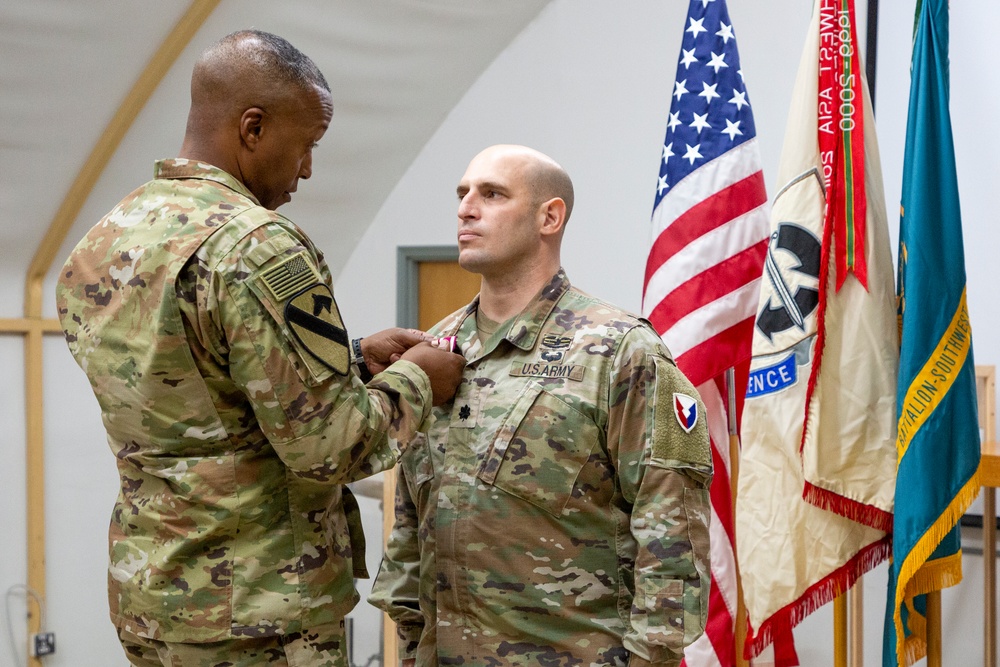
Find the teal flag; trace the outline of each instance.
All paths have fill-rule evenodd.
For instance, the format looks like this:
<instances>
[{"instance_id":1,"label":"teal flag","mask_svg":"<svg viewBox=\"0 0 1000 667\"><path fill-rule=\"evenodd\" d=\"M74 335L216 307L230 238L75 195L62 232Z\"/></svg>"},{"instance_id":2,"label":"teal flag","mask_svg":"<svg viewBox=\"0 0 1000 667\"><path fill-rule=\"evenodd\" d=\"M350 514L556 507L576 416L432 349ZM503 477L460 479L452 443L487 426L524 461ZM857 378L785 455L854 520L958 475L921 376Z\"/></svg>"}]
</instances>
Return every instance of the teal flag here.
<instances>
[{"instance_id":1,"label":"teal flag","mask_svg":"<svg viewBox=\"0 0 1000 667\"><path fill-rule=\"evenodd\" d=\"M908 666L926 654L925 595L961 581L961 555L958 522L979 491L980 446L971 327L966 302L966 279L957 177L949 108L949 33L947 0L922 0L917 9L903 175L898 262L897 296L901 346L897 395L897 472L893 533L893 558L890 568L882 667Z\"/></svg>"}]
</instances>

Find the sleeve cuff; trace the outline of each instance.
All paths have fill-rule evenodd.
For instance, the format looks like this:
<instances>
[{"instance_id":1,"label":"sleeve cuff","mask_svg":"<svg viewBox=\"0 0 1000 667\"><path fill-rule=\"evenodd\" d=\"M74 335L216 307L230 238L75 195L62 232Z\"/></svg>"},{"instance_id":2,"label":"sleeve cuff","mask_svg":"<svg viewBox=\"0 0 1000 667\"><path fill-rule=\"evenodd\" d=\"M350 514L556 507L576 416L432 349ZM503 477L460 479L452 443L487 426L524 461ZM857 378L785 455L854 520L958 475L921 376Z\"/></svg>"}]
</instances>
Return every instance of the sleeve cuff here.
<instances>
[{"instance_id":1,"label":"sleeve cuff","mask_svg":"<svg viewBox=\"0 0 1000 667\"><path fill-rule=\"evenodd\" d=\"M373 376L368 367L364 359L361 346L361 338L356 338L351 341L350 355L352 363L357 369L360 378L366 384L372 380Z\"/></svg>"},{"instance_id":2,"label":"sleeve cuff","mask_svg":"<svg viewBox=\"0 0 1000 667\"><path fill-rule=\"evenodd\" d=\"M415 659L417 656L417 651L423 628L422 624L397 624L396 629L399 641L398 648L398 655L400 660Z\"/></svg>"},{"instance_id":3,"label":"sleeve cuff","mask_svg":"<svg viewBox=\"0 0 1000 667\"><path fill-rule=\"evenodd\" d=\"M393 378L386 383L392 386L397 384L400 378L412 386L413 390L422 400L422 409L417 419L417 426L429 416L433 403L433 394L429 377L417 364L407 360L399 359L375 377L384 380L390 377ZM413 396L408 392L403 395L408 397Z\"/></svg>"},{"instance_id":4,"label":"sleeve cuff","mask_svg":"<svg viewBox=\"0 0 1000 667\"><path fill-rule=\"evenodd\" d=\"M641 657L636 654L632 653L628 663L628 667L679 667L680 663L680 659L671 659L665 662L653 662Z\"/></svg>"}]
</instances>

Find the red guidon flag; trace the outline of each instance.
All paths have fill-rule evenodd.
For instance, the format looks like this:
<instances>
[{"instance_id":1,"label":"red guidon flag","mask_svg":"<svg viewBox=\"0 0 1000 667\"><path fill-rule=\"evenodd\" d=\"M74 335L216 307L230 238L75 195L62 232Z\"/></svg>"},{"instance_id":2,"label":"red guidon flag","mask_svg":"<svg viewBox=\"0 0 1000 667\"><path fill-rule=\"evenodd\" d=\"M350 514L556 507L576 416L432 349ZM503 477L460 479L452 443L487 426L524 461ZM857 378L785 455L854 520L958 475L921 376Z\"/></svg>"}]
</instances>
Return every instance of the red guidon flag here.
<instances>
[{"instance_id":1,"label":"red guidon flag","mask_svg":"<svg viewBox=\"0 0 1000 667\"><path fill-rule=\"evenodd\" d=\"M849 273L853 271L862 286L867 286L867 268L865 256L866 210L867 206L865 180L864 130L862 96L863 84L854 23L854 0L826 0L820 4L819 49L817 108L818 141L824 181L827 192L826 225L833 230L836 261L837 289L841 289Z\"/></svg>"},{"instance_id":2,"label":"red guidon flag","mask_svg":"<svg viewBox=\"0 0 1000 667\"><path fill-rule=\"evenodd\" d=\"M775 638L787 635L804 617L850 587L862 575L888 556L895 480L895 393L898 350L893 273L873 115L855 45L852 1L817 0L798 74L779 169L779 189L772 203L771 231L753 337L753 353L742 424L743 448L736 509L737 544L749 623L748 652L755 656ZM854 278L839 269L853 266ZM865 189L873 195L865 204Z\"/></svg>"}]
</instances>

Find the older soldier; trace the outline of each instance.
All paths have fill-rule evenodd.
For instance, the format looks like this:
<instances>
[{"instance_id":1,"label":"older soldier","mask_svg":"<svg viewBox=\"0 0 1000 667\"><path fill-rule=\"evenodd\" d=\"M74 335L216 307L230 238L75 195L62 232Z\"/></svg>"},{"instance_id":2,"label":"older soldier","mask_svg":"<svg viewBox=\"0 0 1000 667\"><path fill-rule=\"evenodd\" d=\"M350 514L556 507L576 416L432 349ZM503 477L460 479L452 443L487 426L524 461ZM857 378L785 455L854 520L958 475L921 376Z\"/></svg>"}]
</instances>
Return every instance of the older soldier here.
<instances>
[{"instance_id":1,"label":"older soldier","mask_svg":"<svg viewBox=\"0 0 1000 667\"><path fill-rule=\"evenodd\" d=\"M300 180L311 176L312 150L329 126L333 108L328 84L313 62L282 38L255 30L227 36L202 54L193 71L191 109L180 158L157 162L154 179L127 196L74 249L58 280L58 309L69 347L91 381L118 465L122 485L110 526L109 594L112 619L132 665L186 667L209 665L347 665L342 619L358 600L352 578L366 575L358 505L344 484L392 466L404 444L435 403L451 398L465 360L427 345L415 331L390 330L354 343L356 366L377 373L366 386L351 367L350 344L333 296L330 275L319 251L296 225L272 210L289 201Z\"/></svg>"},{"instance_id":2,"label":"older soldier","mask_svg":"<svg viewBox=\"0 0 1000 667\"><path fill-rule=\"evenodd\" d=\"M546 156L523 146L494 146L474 157L458 187L458 242L462 267L482 275L480 296L435 326L433 334L455 336L468 365L452 404L436 408L423 429L427 441L412 444L401 460L395 525L371 600L396 620L405 665L679 665L684 647L703 631L708 597L708 491L712 468L703 408L693 387L675 366L668 351L649 323L573 288L560 266L560 243L573 203L572 183L562 168Z\"/></svg>"}]
</instances>

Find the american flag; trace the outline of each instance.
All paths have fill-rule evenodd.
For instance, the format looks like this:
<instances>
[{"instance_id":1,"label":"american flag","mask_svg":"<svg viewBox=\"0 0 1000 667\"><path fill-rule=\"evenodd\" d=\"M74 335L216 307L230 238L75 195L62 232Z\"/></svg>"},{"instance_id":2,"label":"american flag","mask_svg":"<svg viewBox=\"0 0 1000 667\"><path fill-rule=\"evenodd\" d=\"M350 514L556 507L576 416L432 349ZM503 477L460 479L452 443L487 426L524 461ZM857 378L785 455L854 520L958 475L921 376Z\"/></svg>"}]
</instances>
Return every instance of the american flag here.
<instances>
[{"instance_id":1,"label":"american flag","mask_svg":"<svg viewBox=\"0 0 1000 667\"><path fill-rule=\"evenodd\" d=\"M734 666L737 593L732 492L730 488L729 434L724 372L735 367L737 412L741 410L746 385L752 335L769 232L767 199L750 103L744 83L733 26L724 0L692 0L689 6L660 163L652 221L653 237L645 272L643 310L673 353L680 368L698 389L708 410L707 419L716 473L711 488L711 592L706 633L686 650L685 662L689 667Z\"/></svg>"}]
</instances>

